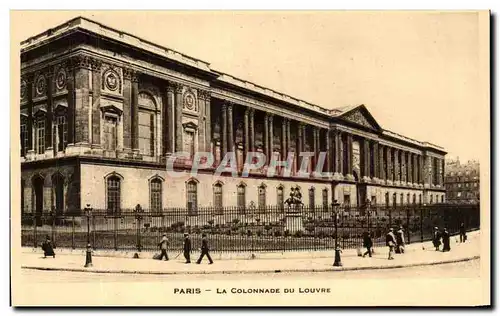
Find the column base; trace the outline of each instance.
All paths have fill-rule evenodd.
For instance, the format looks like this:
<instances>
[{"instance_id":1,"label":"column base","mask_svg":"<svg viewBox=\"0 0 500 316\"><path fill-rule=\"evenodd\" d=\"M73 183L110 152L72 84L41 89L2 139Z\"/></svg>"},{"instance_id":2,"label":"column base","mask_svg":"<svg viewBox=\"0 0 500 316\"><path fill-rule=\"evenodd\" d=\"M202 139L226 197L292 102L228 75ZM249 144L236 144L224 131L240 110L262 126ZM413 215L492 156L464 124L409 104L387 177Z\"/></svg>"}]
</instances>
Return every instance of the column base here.
<instances>
[{"instance_id":1,"label":"column base","mask_svg":"<svg viewBox=\"0 0 500 316\"><path fill-rule=\"evenodd\" d=\"M332 177L333 180L335 180L339 181L344 180L344 176L341 173L335 172Z\"/></svg>"},{"instance_id":2,"label":"column base","mask_svg":"<svg viewBox=\"0 0 500 316\"><path fill-rule=\"evenodd\" d=\"M388 179L385 180L386 185L393 185L393 181Z\"/></svg>"},{"instance_id":3,"label":"column base","mask_svg":"<svg viewBox=\"0 0 500 316\"><path fill-rule=\"evenodd\" d=\"M53 147L48 147L47 149L46 147L44 154L45 158L54 158L54 154Z\"/></svg>"},{"instance_id":4,"label":"column base","mask_svg":"<svg viewBox=\"0 0 500 316\"><path fill-rule=\"evenodd\" d=\"M363 176L361 180L361 182L366 183L372 183L372 179L370 177L364 176Z\"/></svg>"},{"instance_id":5,"label":"column base","mask_svg":"<svg viewBox=\"0 0 500 316\"><path fill-rule=\"evenodd\" d=\"M28 150L26 156L26 160L29 161L34 160L35 158L35 151L33 150Z\"/></svg>"},{"instance_id":6,"label":"column base","mask_svg":"<svg viewBox=\"0 0 500 316\"><path fill-rule=\"evenodd\" d=\"M349 181L355 181L355 179L353 175L351 174L347 174L345 177L346 180Z\"/></svg>"}]
</instances>

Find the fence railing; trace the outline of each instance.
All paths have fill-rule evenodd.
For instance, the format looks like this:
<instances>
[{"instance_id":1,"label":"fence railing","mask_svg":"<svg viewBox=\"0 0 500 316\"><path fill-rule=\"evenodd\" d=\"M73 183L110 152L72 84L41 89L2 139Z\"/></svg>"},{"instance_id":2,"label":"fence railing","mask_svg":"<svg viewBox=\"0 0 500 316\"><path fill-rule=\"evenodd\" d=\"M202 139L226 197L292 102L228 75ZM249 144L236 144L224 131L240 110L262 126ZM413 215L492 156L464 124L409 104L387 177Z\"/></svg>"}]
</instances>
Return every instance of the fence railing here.
<instances>
[{"instance_id":1,"label":"fence railing","mask_svg":"<svg viewBox=\"0 0 500 316\"><path fill-rule=\"evenodd\" d=\"M407 243L422 242L431 239L433 228L438 227L441 231L445 226L452 235L458 234L461 222L469 230L480 229L479 205L434 204L436 205L414 205L391 207L379 206L355 207L333 206L308 207L304 206L292 210L282 206L270 206L263 208L210 208L198 207L195 211L184 208L172 208L164 209L160 212L140 209L123 209L118 212L105 210L87 209L72 213L50 212L22 214L22 246L38 247L48 235L56 248L82 249L89 243L96 249L107 249L137 251L155 251L163 234L167 234L170 242L169 247L170 251L181 251L183 242L183 232L191 233L193 249L199 248L201 244L201 233L207 233L211 249L218 252L244 252L314 250L334 249L336 241L343 249L361 247L363 232L371 231L376 248L385 245L385 236L389 227L403 227Z\"/></svg>"}]
</instances>

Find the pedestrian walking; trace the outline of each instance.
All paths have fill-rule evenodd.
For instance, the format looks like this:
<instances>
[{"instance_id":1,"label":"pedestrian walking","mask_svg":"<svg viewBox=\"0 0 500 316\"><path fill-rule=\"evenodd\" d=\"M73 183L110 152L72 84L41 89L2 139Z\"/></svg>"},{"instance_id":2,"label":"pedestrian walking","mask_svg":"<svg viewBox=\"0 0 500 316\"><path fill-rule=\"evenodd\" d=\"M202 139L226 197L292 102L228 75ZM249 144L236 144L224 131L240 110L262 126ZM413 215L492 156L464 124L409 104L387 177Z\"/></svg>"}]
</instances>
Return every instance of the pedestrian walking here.
<instances>
[{"instance_id":1,"label":"pedestrian walking","mask_svg":"<svg viewBox=\"0 0 500 316\"><path fill-rule=\"evenodd\" d=\"M363 255L364 258L368 253L369 257L372 257L372 251L373 243L372 239L371 234L370 232L365 232L363 240L363 245L367 250Z\"/></svg>"},{"instance_id":2,"label":"pedestrian walking","mask_svg":"<svg viewBox=\"0 0 500 316\"><path fill-rule=\"evenodd\" d=\"M167 262L168 261L169 261L168 255L167 253L168 239L166 235L167 234L163 234L163 236L160 242L159 243L159 248L161 249L161 253L159 259L160 260L162 260L164 256Z\"/></svg>"},{"instance_id":3,"label":"pedestrian walking","mask_svg":"<svg viewBox=\"0 0 500 316\"><path fill-rule=\"evenodd\" d=\"M438 229L438 227L434 227L433 237L432 241L436 251L439 251L439 248L441 244L441 235Z\"/></svg>"},{"instance_id":4,"label":"pedestrian walking","mask_svg":"<svg viewBox=\"0 0 500 316\"><path fill-rule=\"evenodd\" d=\"M400 226L398 231L396 233L396 253L401 254L403 254L405 249L405 242L404 235L404 231L402 226Z\"/></svg>"},{"instance_id":5,"label":"pedestrian walking","mask_svg":"<svg viewBox=\"0 0 500 316\"><path fill-rule=\"evenodd\" d=\"M461 223L459 231L460 237L460 243L464 243L467 239L466 230L464 224L465 223Z\"/></svg>"},{"instance_id":6,"label":"pedestrian walking","mask_svg":"<svg viewBox=\"0 0 500 316\"><path fill-rule=\"evenodd\" d=\"M190 259L191 245L191 241L188 233L184 233L184 247L183 245L184 252L184 256L186 260L185 264L186 263L187 264L191 263Z\"/></svg>"},{"instance_id":7,"label":"pedestrian walking","mask_svg":"<svg viewBox=\"0 0 500 316\"><path fill-rule=\"evenodd\" d=\"M442 235L443 245L443 252L447 252L451 250L450 245L450 235L446 227L445 229L444 227Z\"/></svg>"},{"instance_id":8,"label":"pedestrian walking","mask_svg":"<svg viewBox=\"0 0 500 316\"><path fill-rule=\"evenodd\" d=\"M202 239L201 254L198 260L197 259L197 264L200 264L204 256L206 255L209 261L209 264L213 264L213 261L209 253L208 239L205 233L202 234Z\"/></svg>"},{"instance_id":9,"label":"pedestrian walking","mask_svg":"<svg viewBox=\"0 0 500 316\"><path fill-rule=\"evenodd\" d=\"M55 253L49 236L47 234L46 239L42 244L41 246L43 251L44 251L44 258L48 257L46 256L53 256L51 257L55 258Z\"/></svg>"},{"instance_id":10,"label":"pedestrian walking","mask_svg":"<svg viewBox=\"0 0 500 316\"><path fill-rule=\"evenodd\" d=\"M394 254L394 250L396 243L396 238L393 231L393 228L390 228L389 231L386 236L386 244L389 248L389 251L388 260L392 260L394 259L393 254Z\"/></svg>"}]
</instances>

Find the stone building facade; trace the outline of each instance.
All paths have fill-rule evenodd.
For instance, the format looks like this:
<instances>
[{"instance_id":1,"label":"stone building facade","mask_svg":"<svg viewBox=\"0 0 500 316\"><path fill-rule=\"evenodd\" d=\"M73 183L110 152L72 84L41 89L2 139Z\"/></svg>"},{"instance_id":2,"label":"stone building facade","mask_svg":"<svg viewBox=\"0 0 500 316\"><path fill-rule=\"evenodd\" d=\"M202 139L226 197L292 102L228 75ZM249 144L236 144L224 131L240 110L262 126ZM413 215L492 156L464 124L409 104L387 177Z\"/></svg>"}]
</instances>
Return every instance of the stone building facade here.
<instances>
[{"instance_id":1,"label":"stone building facade","mask_svg":"<svg viewBox=\"0 0 500 316\"><path fill-rule=\"evenodd\" d=\"M446 163L445 182L446 196L447 201L451 203L479 203L480 197L480 166L478 161L467 161L467 163L460 163L459 157L455 160L447 160Z\"/></svg>"},{"instance_id":2,"label":"stone building facade","mask_svg":"<svg viewBox=\"0 0 500 316\"><path fill-rule=\"evenodd\" d=\"M81 209L88 204L97 209L120 210L131 208L138 204L149 209L211 207L281 205L293 186L300 188L305 205L330 205L334 200L347 205L360 205L369 200L374 204L390 205L444 202L444 149L431 143L418 141L383 129L364 105L327 109L211 69L207 63L84 18L77 18L23 41L21 45L21 69L20 132L22 171L22 207L24 212L66 212ZM247 178L224 173L217 177L211 168L193 176L186 168L182 177L171 177L166 171L166 163L172 153L181 151L193 154L201 151L212 152L217 162L228 152L236 152L238 171L242 170L247 152L259 152L284 158L289 154L308 151L316 153L308 165L308 172L320 171L328 174L321 177L300 177L296 174L303 159L294 158L291 176L276 175L268 178L264 171L255 170ZM326 152L326 159L323 170L316 170L320 162L319 152Z\"/></svg>"}]
</instances>

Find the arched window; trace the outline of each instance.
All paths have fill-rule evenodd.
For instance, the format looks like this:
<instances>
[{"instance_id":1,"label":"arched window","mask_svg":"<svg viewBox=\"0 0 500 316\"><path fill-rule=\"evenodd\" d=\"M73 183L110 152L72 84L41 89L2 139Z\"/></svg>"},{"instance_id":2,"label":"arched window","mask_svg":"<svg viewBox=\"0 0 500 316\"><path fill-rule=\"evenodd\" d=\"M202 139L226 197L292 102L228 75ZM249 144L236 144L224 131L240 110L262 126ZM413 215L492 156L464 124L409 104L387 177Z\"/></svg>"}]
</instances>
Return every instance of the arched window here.
<instances>
[{"instance_id":1,"label":"arched window","mask_svg":"<svg viewBox=\"0 0 500 316\"><path fill-rule=\"evenodd\" d=\"M395 193L393 193L393 207L396 207L397 205L397 194Z\"/></svg>"},{"instance_id":2,"label":"arched window","mask_svg":"<svg viewBox=\"0 0 500 316\"><path fill-rule=\"evenodd\" d=\"M437 203L439 203L439 199L437 194L435 197L436 204Z\"/></svg>"},{"instance_id":3,"label":"arched window","mask_svg":"<svg viewBox=\"0 0 500 316\"><path fill-rule=\"evenodd\" d=\"M419 203L421 206L422 202L422 194L419 194Z\"/></svg>"},{"instance_id":4,"label":"arched window","mask_svg":"<svg viewBox=\"0 0 500 316\"><path fill-rule=\"evenodd\" d=\"M240 183L237 187L237 206L239 210L244 212L246 207L246 186L244 183Z\"/></svg>"},{"instance_id":5,"label":"arched window","mask_svg":"<svg viewBox=\"0 0 500 316\"><path fill-rule=\"evenodd\" d=\"M54 136L55 146L58 152L64 151L67 145L67 137L68 133L67 120L67 114L66 105L60 103L55 109L55 117Z\"/></svg>"},{"instance_id":6,"label":"arched window","mask_svg":"<svg viewBox=\"0 0 500 316\"><path fill-rule=\"evenodd\" d=\"M258 205L259 209L264 210L266 206L266 187L264 183L262 183L258 188Z\"/></svg>"},{"instance_id":7,"label":"arched window","mask_svg":"<svg viewBox=\"0 0 500 316\"><path fill-rule=\"evenodd\" d=\"M312 211L314 209L315 205L315 188L313 187L312 186L309 190L309 207Z\"/></svg>"},{"instance_id":8,"label":"arched window","mask_svg":"<svg viewBox=\"0 0 500 316\"><path fill-rule=\"evenodd\" d=\"M444 195L442 195L441 198L441 203L444 203Z\"/></svg>"},{"instance_id":9,"label":"arched window","mask_svg":"<svg viewBox=\"0 0 500 316\"><path fill-rule=\"evenodd\" d=\"M433 204L433 195L430 195L430 204Z\"/></svg>"},{"instance_id":10,"label":"arched window","mask_svg":"<svg viewBox=\"0 0 500 316\"><path fill-rule=\"evenodd\" d=\"M149 94L144 92L140 92L138 98L139 109L138 114L138 126L139 132L138 136L139 148L141 154L148 156L155 156L155 122L157 106L155 101L153 97Z\"/></svg>"},{"instance_id":11,"label":"arched window","mask_svg":"<svg viewBox=\"0 0 500 316\"><path fill-rule=\"evenodd\" d=\"M385 194L385 203L386 207L388 207L390 202L389 195L389 194L387 191Z\"/></svg>"},{"instance_id":12,"label":"arched window","mask_svg":"<svg viewBox=\"0 0 500 316\"><path fill-rule=\"evenodd\" d=\"M409 205L411 203L410 199L410 195L408 192L407 197L407 204Z\"/></svg>"},{"instance_id":13,"label":"arched window","mask_svg":"<svg viewBox=\"0 0 500 316\"><path fill-rule=\"evenodd\" d=\"M64 198L64 178L62 174L58 173L56 173L52 178L52 184L54 193L55 201L55 209L56 213L60 214L64 212L65 207Z\"/></svg>"},{"instance_id":14,"label":"arched window","mask_svg":"<svg viewBox=\"0 0 500 316\"><path fill-rule=\"evenodd\" d=\"M192 215L196 214L197 208L197 187L198 181L194 179L190 179L186 184L187 186L187 206L188 214Z\"/></svg>"},{"instance_id":15,"label":"arched window","mask_svg":"<svg viewBox=\"0 0 500 316\"><path fill-rule=\"evenodd\" d=\"M223 183L219 181L217 181L213 186L213 200L215 211L216 213L221 214L222 214L223 202Z\"/></svg>"},{"instance_id":16,"label":"arched window","mask_svg":"<svg viewBox=\"0 0 500 316\"><path fill-rule=\"evenodd\" d=\"M413 194L413 199L412 204L415 205L416 203L416 194Z\"/></svg>"},{"instance_id":17,"label":"arched window","mask_svg":"<svg viewBox=\"0 0 500 316\"><path fill-rule=\"evenodd\" d=\"M108 177L106 182L107 184L107 207L108 213L115 214L120 213L121 203L121 180L118 176L114 175L109 177Z\"/></svg>"},{"instance_id":18,"label":"arched window","mask_svg":"<svg viewBox=\"0 0 500 316\"><path fill-rule=\"evenodd\" d=\"M161 213L162 211L162 181L160 178L156 177L150 181L150 206L151 212L156 213Z\"/></svg>"},{"instance_id":19,"label":"arched window","mask_svg":"<svg viewBox=\"0 0 500 316\"><path fill-rule=\"evenodd\" d=\"M404 205L404 195L402 192L400 195L400 204L403 205Z\"/></svg>"},{"instance_id":20,"label":"arched window","mask_svg":"<svg viewBox=\"0 0 500 316\"><path fill-rule=\"evenodd\" d=\"M322 202L323 208L328 208L328 189L324 188L322 191Z\"/></svg>"},{"instance_id":21,"label":"arched window","mask_svg":"<svg viewBox=\"0 0 500 316\"><path fill-rule=\"evenodd\" d=\"M279 185L277 188L277 204L281 210L284 206L284 189L283 185Z\"/></svg>"}]
</instances>

